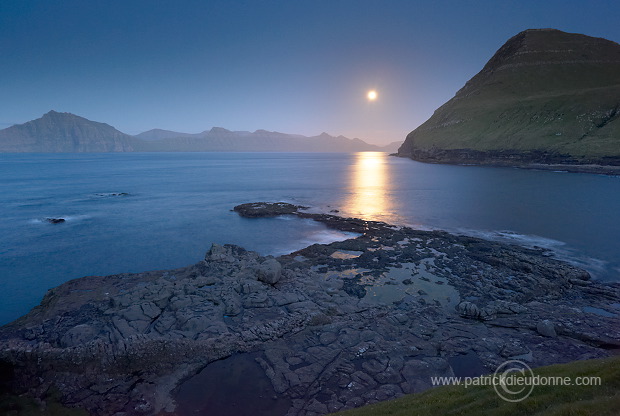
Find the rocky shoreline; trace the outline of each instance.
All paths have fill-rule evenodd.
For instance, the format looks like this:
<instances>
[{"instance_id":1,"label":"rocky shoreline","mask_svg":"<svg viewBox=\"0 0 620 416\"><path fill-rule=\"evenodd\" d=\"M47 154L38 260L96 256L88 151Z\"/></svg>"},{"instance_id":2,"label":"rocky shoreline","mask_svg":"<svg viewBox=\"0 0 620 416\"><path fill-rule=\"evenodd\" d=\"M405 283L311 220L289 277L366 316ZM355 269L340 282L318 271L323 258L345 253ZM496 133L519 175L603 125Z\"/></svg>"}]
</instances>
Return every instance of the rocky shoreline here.
<instances>
[{"instance_id":1,"label":"rocky shoreline","mask_svg":"<svg viewBox=\"0 0 620 416\"><path fill-rule=\"evenodd\" d=\"M233 245L213 245L201 263L175 270L78 278L49 291L39 306L13 323L0 328L0 363L11 375L8 385L13 393L43 398L52 389L66 406L85 408L92 415L174 414L179 386L201 371L208 372L216 363L245 357L265 374L271 382L273 396L287 403L282 415L314 416L429 389L432 376L491 374L506 359L520 359L532 367L607 356L620 351L620 284L592 281L587 272L552 258L551 253L543 249L531 249L436 231L423 231L381 223L308 212L301 207L283 203L252 203L234 207L239 214L248 218L289 215L316 220L339 230L359 233L359 237L329 244L317 244L279 258L265 257ZM255 400L276 401L271 396Z\"/></svg>"},{"instance_id":2,"label":"rocky shoreline","mask_svg":"<svg viewBox=\"0 0 620 416\"><path fill-rule=\"evenodd\" d=\"M471 149L439 149L435 148L427 149L416 148L412 149L408 146L400 149L394 156L408 158L425 163L475 166L508 167L524 169L556 171L572 173L585 173L615 176L620 175L620 158L616 157L591 158L586 160L547 151L521 151L513 150L479 151Z\"/></svg>"}]
</instances>

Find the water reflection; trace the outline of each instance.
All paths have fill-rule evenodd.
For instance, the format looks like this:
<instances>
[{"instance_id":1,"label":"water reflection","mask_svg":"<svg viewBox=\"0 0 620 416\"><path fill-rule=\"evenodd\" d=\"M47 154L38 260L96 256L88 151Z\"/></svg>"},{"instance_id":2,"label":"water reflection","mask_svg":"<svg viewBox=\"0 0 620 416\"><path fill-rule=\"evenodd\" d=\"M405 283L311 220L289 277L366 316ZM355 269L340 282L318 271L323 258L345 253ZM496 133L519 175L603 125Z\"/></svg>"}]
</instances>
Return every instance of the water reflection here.
<instances>
[{"instance_id":1,"label":"water reflection","mask_svg":"<svg viewBox=\"0 0 620 416\"><path fill-rule=\"evenodd\" d=\"M349 178L348 197L343 207L350 215L370 220L385 220L391 216L392 204L389 193L390 185L390 178L387 158L389 157L387 153L381 152L359 152L354 155L354 160L352 164Z\"/></svg>"}]
</instances>

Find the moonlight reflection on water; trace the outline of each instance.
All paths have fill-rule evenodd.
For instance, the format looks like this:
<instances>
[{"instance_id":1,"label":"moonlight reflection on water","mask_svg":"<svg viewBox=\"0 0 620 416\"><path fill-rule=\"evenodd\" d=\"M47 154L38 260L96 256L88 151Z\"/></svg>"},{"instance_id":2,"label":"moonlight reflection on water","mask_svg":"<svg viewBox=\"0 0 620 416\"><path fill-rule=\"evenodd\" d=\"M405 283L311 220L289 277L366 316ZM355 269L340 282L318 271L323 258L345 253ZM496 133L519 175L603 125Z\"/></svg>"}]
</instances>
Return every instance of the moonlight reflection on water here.
<instances>
[{"instance_id":1,"label":"moonlight reflection on water","mask_svg":"<svg viewBox=\"0 0 620 416\"><path fill-rule=\"evenodd\" d=\"M350 169L349 191L350 195L348 199L345 203L346 210L356 216L369 220L381 220L381 216L392 209L392 202L389 195L391 184L389 172L387 165L388 154L381 152L360 152L354 154L354 159Z\"/></svg>"}]
</instances>

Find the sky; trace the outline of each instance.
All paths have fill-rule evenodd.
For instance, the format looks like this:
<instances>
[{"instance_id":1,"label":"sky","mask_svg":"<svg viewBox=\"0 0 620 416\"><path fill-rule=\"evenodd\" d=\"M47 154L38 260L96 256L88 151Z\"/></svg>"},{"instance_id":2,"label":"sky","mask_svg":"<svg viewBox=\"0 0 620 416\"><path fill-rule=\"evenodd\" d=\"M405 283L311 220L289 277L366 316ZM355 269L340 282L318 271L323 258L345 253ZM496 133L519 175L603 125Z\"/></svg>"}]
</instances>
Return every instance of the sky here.
<instances>
[{"instance_id":1,"label":"sky","mask_svg":"<svg viewBox=\"0 0 620 416\"><path fill-rule=\"evenodd\" d=\"M552 28L620 41L620 3L616 0L453 0L418 1L414 0L220 0L0 0L0 128L32 120L51 110L73 113L94 121L105 122L126 133L135 134L154 128L196 133L215 127L252 131L260 129L313 136L323 132L359 138L378 145L400 140L431 116L434 110L452 97L475 74L507 39L528 28ZM367 91L377 90L377 100L368 101Z\"/></svg>"}]
</instances>

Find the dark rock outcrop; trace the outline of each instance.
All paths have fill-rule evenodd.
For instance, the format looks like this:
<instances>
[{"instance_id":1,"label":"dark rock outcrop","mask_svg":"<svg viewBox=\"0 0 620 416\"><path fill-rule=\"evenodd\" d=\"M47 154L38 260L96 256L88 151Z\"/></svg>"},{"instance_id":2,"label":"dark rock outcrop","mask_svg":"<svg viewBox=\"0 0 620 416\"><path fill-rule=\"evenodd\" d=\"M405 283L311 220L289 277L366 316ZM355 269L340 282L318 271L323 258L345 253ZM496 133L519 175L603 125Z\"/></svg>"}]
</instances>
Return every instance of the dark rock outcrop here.
<instances>
[{"instance_id":1,"label":"dark rock outcrop","mask_svg":"<svg viewBox=\"0 0 620 416\"><path fill-rule=\"evenodd\" d=\"M49 291L39 306L25 316L0 329L0 368L11 368L12 376L5 383L16 392L43 398L48 390L58 390L62 403L87 409L93 415L155 414L174 410L174 390L181 382L217 361L233 355L255 360L271 383L275 394L291 405L286 415L317 415L430 389L432 376L452 376L461 355L478 363L475 371L492 373L506 359L521 359L535 366L606 356L620 347L620 317L615 306L620 303L620 285L592 282L587 272L549 257L544 250L529 249L435 231L421 231L368 221L305 212L290 204L257 203L235 207L239 213L254 213L258 206L264 216L278 212L317 220L341 230L357 230L359 237L326 245L317 244L279 258L264 257L234 245L213 245L201 263L175 270L75 279ZM607 310L605 317L587 310Z\"/></svg>"},{"instance_id":2,"label":"dark rock outcrop","mask_svg":"<svg viewBox=\"0 0 620 416\"><path fill-rule=\"evenodd\" d=\"M411 133L398 151L398 155L432 163L478 164L543 168L550 164L551 168L602 173L620 173L620 54L620 45L612 41L550 29L535 29L522 32L507 41L488 62L452 99L436 110L432 117ZM617 168L601 168L597 165L612 166Z\"/></svg>"}]
</instances>

